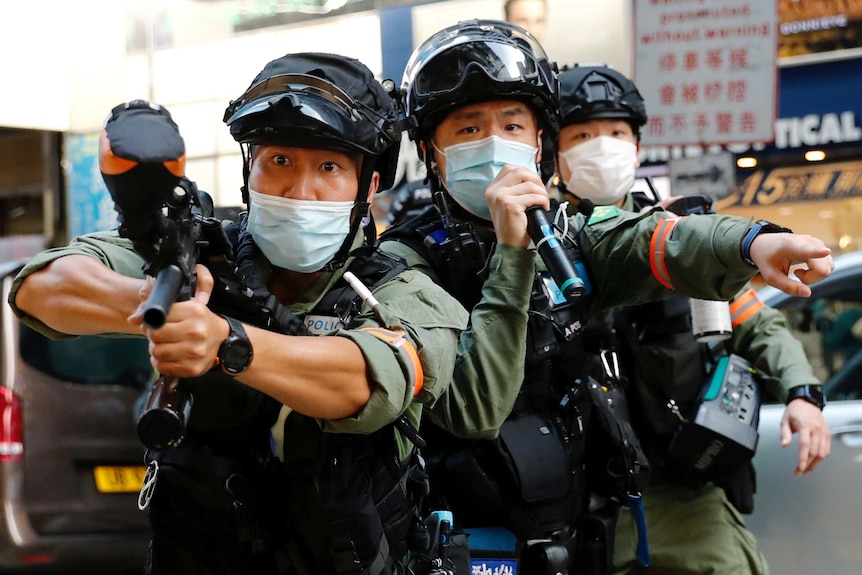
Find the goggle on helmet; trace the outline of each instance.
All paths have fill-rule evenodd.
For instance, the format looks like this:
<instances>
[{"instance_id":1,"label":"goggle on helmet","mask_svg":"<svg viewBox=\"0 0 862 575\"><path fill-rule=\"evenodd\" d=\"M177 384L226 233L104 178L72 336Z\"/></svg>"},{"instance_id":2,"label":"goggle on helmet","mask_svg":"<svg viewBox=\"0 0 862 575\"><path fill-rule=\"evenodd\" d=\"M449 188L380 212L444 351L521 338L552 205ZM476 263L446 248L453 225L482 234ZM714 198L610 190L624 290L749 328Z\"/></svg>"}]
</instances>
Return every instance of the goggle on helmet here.
<instances>
[{"instance_id":1,"label":"goggle on helmet","mask_svg":"<svg viewBox=\"0 0 862 575\"><path fill-rule=\"evenodd\" d=\"M242 144L263 144L321 148L361 154L373 160L375 168L381 175L379 191L393 186L401 133L395 101L366 67L357 60L332 54L304 53L287 55L267 64L243 95L231 102L225 111L224 120L235 140Z\"/></svg>"},{"instance_id":2,"label":"goggle on helmet","mask_svg":"<svg viewBox=\"0 0 862 575\"><path fill-rule=\"evenodd\" d=\"M554 67L541 46L526 30L508 22L493 20L468 20L448 27L432 35L413 52L406 66L402 83L409 134L417 143L429 136L448 113L463 106L491 100L510 99L526 101L537 115L540 126L547 136L555 137L557 130L556 101L558 86Z\"/></svg>"}]
</instances>

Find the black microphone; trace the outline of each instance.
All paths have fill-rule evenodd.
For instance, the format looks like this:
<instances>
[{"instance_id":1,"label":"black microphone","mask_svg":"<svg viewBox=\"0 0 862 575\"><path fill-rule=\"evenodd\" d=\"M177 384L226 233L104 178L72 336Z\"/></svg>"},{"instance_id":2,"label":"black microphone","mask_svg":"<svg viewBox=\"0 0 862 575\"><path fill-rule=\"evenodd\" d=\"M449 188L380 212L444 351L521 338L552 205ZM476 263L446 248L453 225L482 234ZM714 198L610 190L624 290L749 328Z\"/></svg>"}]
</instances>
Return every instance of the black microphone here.
<instances>
[{"instance_id":1,"label":"black microphone","mask_svg":"<svg viewBox=\"0 0 862 575\"><path fill-rule=\"evenodd\" d=\"M567 301L572 302L577 298L585 295L586 289L584 281L578 274L573 263L567 256L567 252L560 239L555 236L553 227L548 220L546 212L537 206L526 211L528 232L553 279Z\"/></svg>"}]
</instances>

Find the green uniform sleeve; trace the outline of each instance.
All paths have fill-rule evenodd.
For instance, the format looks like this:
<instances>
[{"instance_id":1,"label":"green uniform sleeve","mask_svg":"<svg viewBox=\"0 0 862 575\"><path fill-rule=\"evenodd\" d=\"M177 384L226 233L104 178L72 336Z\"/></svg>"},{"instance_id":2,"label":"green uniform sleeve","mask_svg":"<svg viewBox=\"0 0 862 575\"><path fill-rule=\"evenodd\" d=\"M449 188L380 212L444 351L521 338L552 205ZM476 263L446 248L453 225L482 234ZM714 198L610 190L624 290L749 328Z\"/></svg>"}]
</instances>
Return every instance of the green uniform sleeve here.
<instances>
[{"instance_id":1,"label":"green uniform sleeve","mask_svg":"<svg viewBox=\"0 0 862 575\"><path fill-rule=\"evenodd\" d=\"M436 423L455 435L476 438L493 438L510 412L523 380L527 335L527 317L534 274L535 252L507 245L497 246L490 260L489 275L483 285L481 301L472 309L470 327L461 336L451 385L445 394L432 404L426 406L426 414Z\"/></svg>"},{"instance_id":2,"label":"green uniform sleeve","mask_svg":"<svg viewBox=\"0 0 862 575\"><path fill-rule=\"evenodd\" d=\"M9 296L8 301L12 309L22 322L49 337L57 339L75 337L53 330L37 319L24 313L15 304L16 295L23 281L30 275L44 268L56 259L71 255L84 255L98 260L113 270L126 276L140 278L144 277L142 269L144 261L133 251L131 241L119 237L116 231L91 234L75 238L68 246L47 250L33 257L14 279Z\"/></svg>"},{"instance_id":3,"label":"green uniform sleeve","mask_svg":"<svg viewBox=\"0 0 862 575\"><path fill-rule=\"evenodd\" d=\"M360 412L349 418L321 421L324 430L331 432L370 433L395 420L414 403L434 402L449 386L457 351L459 334L467 327L468 315L462 306L427 276L414 270L407 270L373 291L374 296L380 303L383 322L365 306L350 329L340 329L335 335L351 339L360 349L365 359L372 392L369 402ZM402 331L403 337L416 352L422 372L422 389L415 390L416 374L415 362L404 341L387 341L376 328L387 328L384 336Z\"/></svg>"},{"instance_id":4,"label":"green uniform sleeve","mask_svg":"<svg viewBox=\"0 0 862 575\"><path fill-rule=\"evenodd\" d=\"M702 215L680 218L664 237L660 225L673 214L655 208L642 214L622 211L612 207L603 206L585 223L581 214L570 218L570 224L581 230L581 245L584 261L596 296L595 307L604 309L622 305L634 305L663 298L677 293L700 299L729 301L758 271L742 259L740 245L749 225L748 220L734 216Z\"/></svg>"},{"instance_id":5,"label":"green uniform sleeve","mask_svg":"<svg viewBox=\"0 0 862 575\"><path fill-rule=\"evenodd\" d=\"M729 343L730 350L749 361L759 372L760 376L771 395L783 403L790 388L803 385L820 385L821 383L814 374L801 343L791 333L781 312L773 308L763 305L758 311L734 327L732 337Z\"/></svg>"}]
</instances>

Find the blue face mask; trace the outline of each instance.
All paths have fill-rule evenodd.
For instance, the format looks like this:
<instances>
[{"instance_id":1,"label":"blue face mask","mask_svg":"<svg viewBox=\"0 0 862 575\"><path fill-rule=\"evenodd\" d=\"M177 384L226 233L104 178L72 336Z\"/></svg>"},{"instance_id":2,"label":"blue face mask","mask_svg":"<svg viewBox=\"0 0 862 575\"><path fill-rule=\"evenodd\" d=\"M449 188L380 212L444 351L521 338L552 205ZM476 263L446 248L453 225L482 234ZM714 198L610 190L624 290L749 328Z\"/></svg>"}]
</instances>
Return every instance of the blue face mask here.
<instances>
[{"instance_id":1,"label":"blue face mask","mask_svg":"<svg viewBox=\"0 0 862 575\"><path fill-rule=\"evenodd\" d=\"M265 257L274 265L288 270L305 273L319 271L332 259L349 234L350 220L354 202L341 202L298 200L261 194L250 189L250 206L247 224L247 229Z\"/></svg>"},{"instance_id":2,"label":"blue face mask","mask_svg":"<svg viewBox=\"0 0 862 575\"><path fill-rule=\"evenodd\" d=\"M490 210L485 198L485 191L505 165L525 167L537 174L536 157L538 149L526 144L494 136L483 139L452 145L439 152L446 158L445 186L454 200L471 214L487 220L491 219Z\"/></svg>"}]
</instances>

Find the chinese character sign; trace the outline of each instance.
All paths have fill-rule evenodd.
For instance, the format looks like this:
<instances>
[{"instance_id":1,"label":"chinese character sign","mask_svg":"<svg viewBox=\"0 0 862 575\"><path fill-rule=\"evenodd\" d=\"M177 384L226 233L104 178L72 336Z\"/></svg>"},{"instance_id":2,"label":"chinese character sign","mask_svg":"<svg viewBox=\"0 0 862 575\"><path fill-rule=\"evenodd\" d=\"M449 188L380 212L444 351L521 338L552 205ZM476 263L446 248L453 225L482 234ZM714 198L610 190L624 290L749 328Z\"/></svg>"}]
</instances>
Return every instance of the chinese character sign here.
<instances>
[{"instance_id":1,"label":"chinese character sign","mask_svg":"<svg viewBox=\"0 0 862 575\"><path fill-rule=\"evenodd\" d=\"M635 0L635 81L645 101L649 118L642 140L645 145L723 144L733 142L770 142L773 138L773 126L776 114L777 88L776 52L777 0Z\"/></svg>"}]
</instances>

